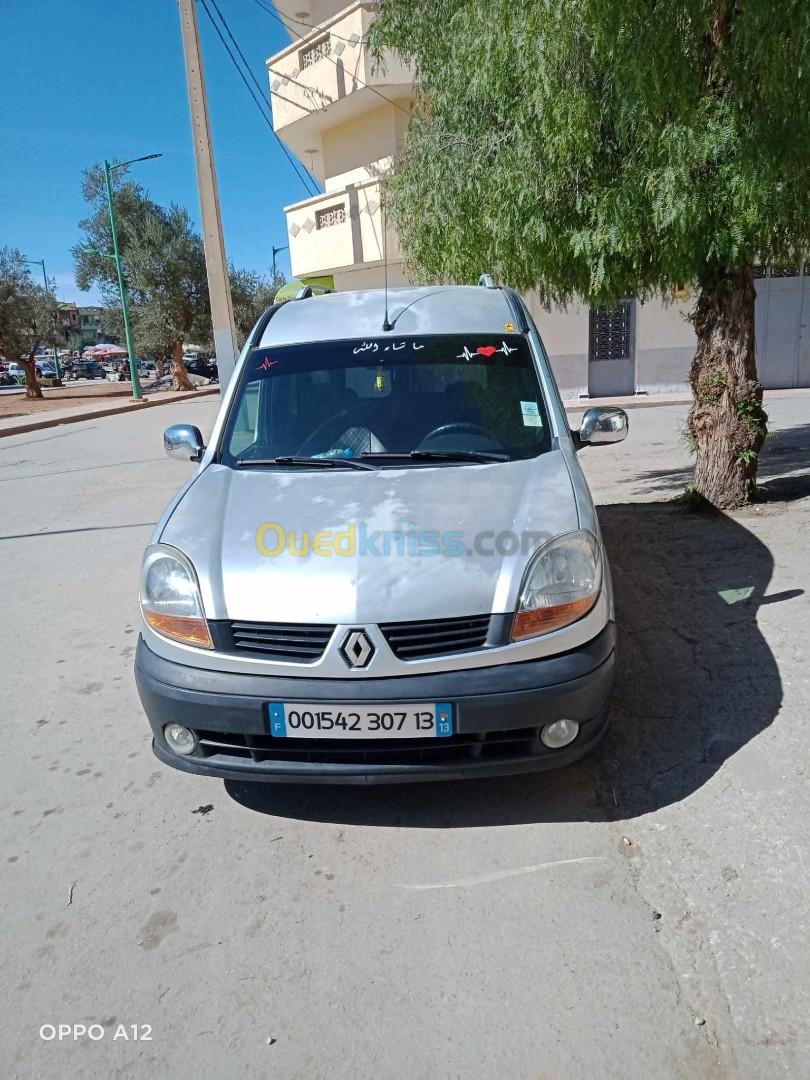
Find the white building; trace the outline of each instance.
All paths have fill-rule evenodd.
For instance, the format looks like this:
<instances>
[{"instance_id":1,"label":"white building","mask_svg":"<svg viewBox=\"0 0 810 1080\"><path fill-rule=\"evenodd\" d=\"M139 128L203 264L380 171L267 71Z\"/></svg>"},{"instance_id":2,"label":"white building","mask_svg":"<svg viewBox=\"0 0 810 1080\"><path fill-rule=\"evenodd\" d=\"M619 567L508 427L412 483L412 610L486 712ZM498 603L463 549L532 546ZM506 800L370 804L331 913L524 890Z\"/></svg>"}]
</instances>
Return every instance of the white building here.
<instances>
[{"instance_id":1,"label":"white building","mask_svg":"<svg viewBox=\"0 0 810 1080\"><path fill-rule=\"evenodd\" d=\"M403 143L409 117L412 82L410 70L393 54L386 57L383 70L375 70L365 43L377 4L360 0L347 6L340 0L275 0L275 5L290 32L291 44L267 60L276 133L322 184L326 193L285 207L293 276L304 281L324 283L339 290L382 286L384 257L387 253L389 285L406 283L401 252L394 231L384 230L379 181ZM531 294L527 300L548 349L561 391L567 397L647 393L685 389L696 341L685 315L692 304L688 296L674 303L625 301L614 311L592 311L581 305L547 311ZM810 266L763 273L757 280L757 346L760 377L768 388L810 385Z\"/></svg>"}]
</instances>

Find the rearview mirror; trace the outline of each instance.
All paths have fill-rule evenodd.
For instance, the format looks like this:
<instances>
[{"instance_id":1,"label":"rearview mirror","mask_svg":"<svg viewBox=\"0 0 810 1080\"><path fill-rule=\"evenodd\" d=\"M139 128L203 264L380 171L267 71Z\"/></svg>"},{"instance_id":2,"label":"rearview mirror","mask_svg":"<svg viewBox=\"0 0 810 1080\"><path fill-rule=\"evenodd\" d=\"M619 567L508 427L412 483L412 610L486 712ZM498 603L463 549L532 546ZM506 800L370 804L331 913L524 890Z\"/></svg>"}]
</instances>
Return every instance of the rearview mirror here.
<instances>
[{"instance_id":1,"label":"rearview mirror","mask_svg":"<svg viewBox=\"0 0 810 1080\"><path fill-rule=\"evenodd\" d=\"M163 436L164 448L167 456L182 460L200 461L205 449L200 431L196 426L184 424L172 426L166 429Z\"/></svg>"},{"instance_id":2,"label":"rearview mirror","mask_svg":"<svg viewBox=\"0 0 810 1080\"><path fill-rule=\"evenodd\" d=\"M623 409L616 407L597 407L589 409L584 413L579 431L575 433L578 448L587 445L594 445L620 442L626 438L629 427L629 421L626 413Z\"/></svg>"}]
</instances>

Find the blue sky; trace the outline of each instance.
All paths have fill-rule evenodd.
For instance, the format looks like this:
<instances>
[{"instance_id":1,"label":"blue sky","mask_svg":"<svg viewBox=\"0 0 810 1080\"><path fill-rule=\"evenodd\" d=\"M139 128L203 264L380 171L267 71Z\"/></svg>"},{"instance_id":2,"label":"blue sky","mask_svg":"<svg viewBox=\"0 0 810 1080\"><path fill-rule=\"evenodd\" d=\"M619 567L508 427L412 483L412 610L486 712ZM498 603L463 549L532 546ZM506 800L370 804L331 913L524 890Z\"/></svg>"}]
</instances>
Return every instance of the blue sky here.
<instances>
[{"instance_id":1,"label":"blue sky","mask_svg":"<svg viewBox=\"0 0 810 1080\"><path fill-rule=\"evenodd\" d=\"M9 59L0 84L0 245L19 247L28 258L45 259L49 277L56 279L59 298L92 304L94 294L80 293L75 286L70 248L79 240L78 221L86 214L80 188L82 169L105 158L121 160L160 151L164 157L134 166L133 174L159 203L179 202L200 219L177 0L5 0L0 10L0 38ZM227 254L236 265L269 273L272 245L287 244L283 206L308 196L238 77L202 8L198 8ZM290 41L283 27L251 0L217 0L262 87L266 85L264 60ZM287 251L278 255L279 267L289 276Z\"/></svg>"}]
</instances>

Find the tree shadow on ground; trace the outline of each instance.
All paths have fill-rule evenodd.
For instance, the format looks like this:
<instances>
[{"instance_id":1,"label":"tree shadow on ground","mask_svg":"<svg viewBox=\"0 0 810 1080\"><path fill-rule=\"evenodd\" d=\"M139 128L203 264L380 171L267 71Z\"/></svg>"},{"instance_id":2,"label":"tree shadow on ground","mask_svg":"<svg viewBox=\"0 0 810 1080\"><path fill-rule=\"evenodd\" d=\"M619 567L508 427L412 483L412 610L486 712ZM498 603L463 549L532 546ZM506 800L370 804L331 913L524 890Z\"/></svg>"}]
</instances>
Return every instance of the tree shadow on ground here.
<instances>
[{"instance_id":1,"label":"tree shadow on ground","mask_svg":"<svg viewBox=\"0 0 810 1080\"><path fill-rule=\"evenodd\" d=\"M810 494L810 423L771 431L765 440L758 465L758 496L760 501L781 500L793 500ZM689 466L635 472L619 483L641 485L639 491L656 492L664 496L678 494L691 482L695 466Z\"/></svg>"},{"instance_id":2,"label":"tree shadow on ground","mask_svg":"<svg viewBox=\"0 0 810 1080\"><path fill-rule=\"evenodd\" d=\"M533 822L622 819L642 815L686 798L709 780L725 761L771 723L781 704L782 690L777 663L757 626L757 608L764 602L788 602L801 588L765 599L774 561L767 547L734 518L718 513L694 513L673 502L605 505L598 512L612 568L619 635L616 689L611 710L611 729L597 753L575 766L552 772L496 779L365 788L225 783L230 796L249 809L271 815L320 821L396 827L445 828L506 825Z\"/></svg>"}]
</instances>

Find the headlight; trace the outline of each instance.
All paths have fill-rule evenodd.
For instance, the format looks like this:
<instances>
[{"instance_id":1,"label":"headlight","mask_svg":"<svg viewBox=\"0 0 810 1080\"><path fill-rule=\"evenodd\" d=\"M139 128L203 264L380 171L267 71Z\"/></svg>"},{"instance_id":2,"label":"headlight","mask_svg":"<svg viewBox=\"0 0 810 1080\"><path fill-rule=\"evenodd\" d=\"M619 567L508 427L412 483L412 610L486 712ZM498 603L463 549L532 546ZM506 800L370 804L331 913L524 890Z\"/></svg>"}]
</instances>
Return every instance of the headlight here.
<instances>
[{"instance_id":1,"label":"headlight","mask_svg":"<svg viewBox=\"0 0 810 1080\"><path fill-rule=\"evenodd\" d=\"M213 644L204 613L197 578L190 561L177 550L157 544L147 550L144 560L140 590L140 606L146 622L160 635L198 647L213 649Z\"/></svg>"},{"instance_id":2,"label":"headlight","mask_svg":"<svg viewBox=\"0 0 810 1080\"><path fill-rule=\"evenodd\" d=\"M533 557L525 574L512 631L513 641L547 633L568 625L581 618L594 606L601 590L602 572L599 544L595 536L587 531L582 530L557 537L541 548Z\"/></svg>"}]
</instances>

